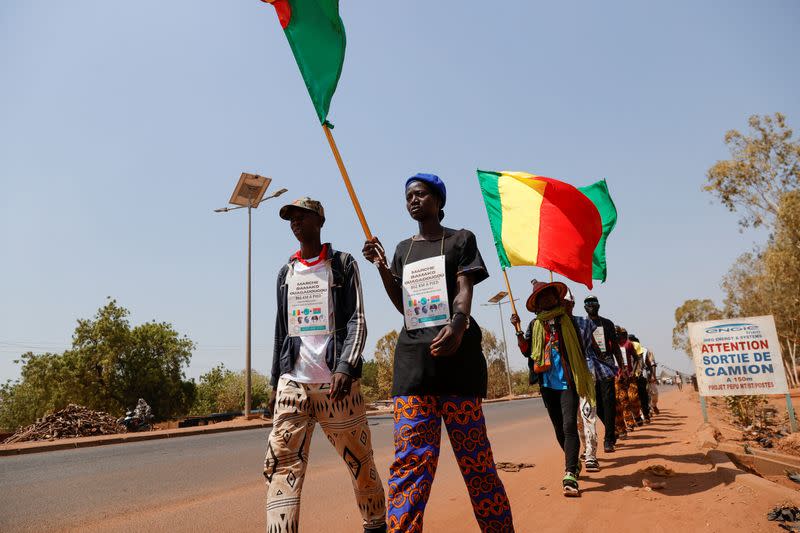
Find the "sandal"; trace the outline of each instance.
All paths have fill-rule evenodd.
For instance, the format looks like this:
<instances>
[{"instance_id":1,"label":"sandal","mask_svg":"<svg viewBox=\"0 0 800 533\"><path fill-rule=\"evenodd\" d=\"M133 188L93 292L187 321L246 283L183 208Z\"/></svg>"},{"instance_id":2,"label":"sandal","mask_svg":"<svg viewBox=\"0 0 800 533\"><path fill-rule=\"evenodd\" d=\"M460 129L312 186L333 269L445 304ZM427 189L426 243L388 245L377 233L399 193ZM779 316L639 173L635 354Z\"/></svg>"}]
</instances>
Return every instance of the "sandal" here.
<instances>
[{"instance_id":1,"label":"sandal","mask_svg":"<svg viewBox=\"0 0 800 533\"><path fill-rule=\"evenodd\" d=\"M569 497L576 497L580 495L579 490L577 478L574 474L567 471L562 481L563 491L564 496Z\"/></svg>"},{"instance_id":2,"label":"sandal","mask_svg":"<svg viewBox=\"0 0 800 533\"><path fill-rule=\"evenodd\" d=\"M598 461L594 459L590 459L585 461L585 465L587 472L598 472L600 471L600 467Z\"/></svg>"}]
</instances>

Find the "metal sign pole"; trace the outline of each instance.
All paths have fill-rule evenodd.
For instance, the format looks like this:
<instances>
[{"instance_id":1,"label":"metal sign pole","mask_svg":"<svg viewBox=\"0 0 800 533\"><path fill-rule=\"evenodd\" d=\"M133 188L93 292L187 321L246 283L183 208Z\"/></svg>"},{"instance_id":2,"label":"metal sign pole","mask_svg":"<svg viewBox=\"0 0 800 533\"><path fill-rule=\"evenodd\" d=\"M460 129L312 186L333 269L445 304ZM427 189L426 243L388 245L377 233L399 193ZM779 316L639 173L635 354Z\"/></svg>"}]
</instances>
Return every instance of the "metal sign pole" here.
<instances>
[{"instance_id":1,"label":"metal sign pole","mask_svg":"<svg viewBox=\"0 0 800 533\"><path fill-rule=\"evenodd\" d=\"M789 418L790 425L790 429L792 433L796 433L798 430L796 417L791 398L789 393L786 393L785 396Z\"/></svg>"},{"instance_id":2,"label":"metal sign pole","mask_svg":"<svg viewBox=\"0 0 800 533\"><path fill-rule=\"evenodd\" d=\"M708 417L707 406L705 397L701 395L700 398L700 404L704 422L707 423L709 422Z\"/></svg>"}]
</instances>

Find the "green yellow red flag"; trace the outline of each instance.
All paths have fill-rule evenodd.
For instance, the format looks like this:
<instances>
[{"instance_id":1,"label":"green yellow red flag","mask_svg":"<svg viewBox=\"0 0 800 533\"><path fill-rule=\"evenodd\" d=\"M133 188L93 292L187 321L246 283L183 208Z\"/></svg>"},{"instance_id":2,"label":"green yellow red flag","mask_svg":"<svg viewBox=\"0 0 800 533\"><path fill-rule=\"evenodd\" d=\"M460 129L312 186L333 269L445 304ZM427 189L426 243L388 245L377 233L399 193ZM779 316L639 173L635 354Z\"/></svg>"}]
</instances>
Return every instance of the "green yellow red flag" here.
<instances>
[{"instance_id":1,"label":"green yellow red flag","mask_svg":"<svg viewBox=\"0 0 800 533\"><path fill-rule=\"evenodd\" d=\"M321 124L326 122L332 97L337 87L344 60L346 41L344 25L339 15L339 0L260 0L273 5L302 75Z\"/></svg>"},{"instance_id":2,"label":"green yellow red flag","mask_svg":"<svg viewBox=\"0 0 800 533\"><path fill-rule=\"evenodd\" d=\"M545 268L592 288L592 258L602 234L601 215L588 197L572 185L551 178L520 172L498 172L477 170L477 174L500 262L504 269L511 266L530 265Z\"/></svg>"},{"instance_id":3,"label":"green yellow red flag","mask_svg":"<svg viewBox=\"0 0 800 533\"><path fill-rule=\"evenodd\" d=\"M617 211L609 191L606 180L601 180L586 187L579 187L579 190L590 199L597 209L600 214L602 222L602 235L594 251L592 261L593 279L605 282L607 278L606 243L608 237L615 227L617 222Z\"/></svg>"}]
</instances>

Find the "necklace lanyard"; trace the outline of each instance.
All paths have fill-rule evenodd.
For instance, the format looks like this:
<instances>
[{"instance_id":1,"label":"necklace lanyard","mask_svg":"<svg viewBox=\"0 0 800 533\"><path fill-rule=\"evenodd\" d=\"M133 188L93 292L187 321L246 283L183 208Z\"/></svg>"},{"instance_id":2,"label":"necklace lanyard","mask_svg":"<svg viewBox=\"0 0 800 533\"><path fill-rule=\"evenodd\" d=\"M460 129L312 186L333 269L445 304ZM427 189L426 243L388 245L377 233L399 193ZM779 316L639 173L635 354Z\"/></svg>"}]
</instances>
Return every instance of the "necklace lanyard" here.
<instances>
[{"instance_id":1,"label":"necklace lanyard","mask_svg":"<svg viewBox=\"0 0 800 533\"><path fill-rule=\"evenodd\" d=\"M403 263L404 268L408 261L413 245L415 241L413 235L410 240L411 240L410 246ZM442 232L441 242L440 255L444 255L443 251L444 247L444 242L446 237L444 227Z\"/></svg>"}]
</instances>

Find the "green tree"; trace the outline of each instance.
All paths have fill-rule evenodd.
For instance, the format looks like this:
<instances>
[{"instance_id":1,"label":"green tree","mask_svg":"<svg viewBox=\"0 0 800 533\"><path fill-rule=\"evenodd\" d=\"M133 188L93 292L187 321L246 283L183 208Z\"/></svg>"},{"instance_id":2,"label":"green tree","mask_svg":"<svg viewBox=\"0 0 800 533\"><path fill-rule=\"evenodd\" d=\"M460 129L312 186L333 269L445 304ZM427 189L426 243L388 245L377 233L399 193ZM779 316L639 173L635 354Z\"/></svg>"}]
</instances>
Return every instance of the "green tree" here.
<instances>
[{"instance_id":1,"label":"green tree","mask_svg":"<svg viewBox=\"0 0 800 533\"><path fill-rule=\"evenodd\" d=\"M365 360L363 364L362 373L360 383L362 395L367 403L373 402L379 399L377 396L377 380L378 364L373 360Z\"/></svg>"},{"instance_id":2,"label":"green tree","mask_svg":"<svg viewBox=\"0 0 800 533\"><path fill-rule=\"evenodd\" d=\"M398 331L392 330L377 341L373 357L376 367L376 374L374 394L375 398L381 400L390 398L393 378L393 366L394 352L398 337Z\"/></svg>"},{"instance_id":3,"label":"green tree","mask_svg":"<svg viewBox=\"0 0 800 533\"><path fill-rule=\"evenodd\" d=\"M18 427L31 423L43 414L57 410L69 403L70 393L70 382L63 378L71 373L68 367L71 363L65 357L58 354L50 353L36 355L28 351L14 362L23 364L20 379L14 382L8 380L0 389L0 428L14 430Z\"/></svg>"},{"instance_id":4,"label":"green tree","mask_svg":"<svg viewBox=\"0 0 800 533\"><path fill-rule=\"evenodd\" d=\"M195 387L193 382L185 380L184 369L189 363L194 345L187 337L179 335L169 323L149 322L132 328L127 319L129 312L110 298L92 319L80 319L74 333L72 348L60 354L47 353L41 354L26 353L17 361L22 363L21 377L16 382L7 382L0 390L0 426L13 428L30 423L47 413L63 408L69 403L77 403L93 409L118 414L135 405L139 397L143 398L150 404L157 419L163 419L186 413L194 401Z\"/></svg>"},{"instance_id":5,"label":"green tree","mask_svg":"<svg viewBox=\"0 0 800 533\"><path fill-rule=\"evenodd\" d=\"M719 318L723 316L753 316L770 314L774 317L782 349L783 362L789 384L795 386L799 383L796 362L800 340L800 231L800 143L793 140L793 133L782 114L777 113L772 116L751 116L749 120L750 132L746 136L733 129L725 134L725 142L730 149L731 159L716 162L708 171L705 190L713 195L731 211L740 213L739 223L742 228L764 226L771 232L767 244L740 256L725 275L721 285L725 295L724 310L720 310L709 300L689 300L676 310L672 345L692 356L685 327L689 322ZM752 401L745 396L728 403L735 416L742 414L742 402Z\"/></svg>"},{"instance_id":6,"label":"green tree","mask_svg":"<svg viewBox=\"0 0 800 533\"><path fill-rule=\"evenodd\" d=\"M673 348L684 351L689 357L693 357L688 334L688 323L695 322L719 319L723 317L723 313L711 300L707 299L702 300L696 299L692 299L684 302L675 312L675 326L672 333L672 344Z\"/></svg>"},{"instance_id":7,"label":"green tree","mask_svg":"<svg viewBox=\"0 0 800 533\"><path fill-rule=\"evenodd\" d=\"M787 193L783 196L778 213L775 231L764 255L765 282L769 288L770 300L770 313L775 316L776 328L784 346L783 354L785 359L789 359L792 369L792 381L796 387L799 383L796 363L800 341L800 189Z\"/></svg>"},{"instance_id":8,"label":"green tree","mask_svg":"<svg viewBox=\"0 0 800 533\"><path fill-rule=\"evenodd\" d=\"M539 385L530 385L530 377L528 369L516 370L512 371L512 386L514 395L530 395L539 392Z\"/></svg>"},{"instance_id":9,"label":"green tree","mask_svg":"<svg viewBox=\"0 0 800 533\"><path fill-rule=\"evenodd\" d=\"M225 386L225 379L234 372L226 368L224 364L218 364L208 372L200 376L196 389L197 389L195 401L191 409L190 414L197 415L204 415L219 412L219 399Z\"/></svg>"},{"instance_id":10,"label":"green tree","mask_svg":"<svg viewBox=\"0 0 800 533\"><path fill-rule=\"evenodd\" d=\"M246 374L244 370L236 372L226 368L224 364L219 364L201 376L197 385L197 393L195 402L191 410L191 414L198 415L205 415L214 413L242 411L245 403ZM267 377L253 369L251 376L251 409L261 409L267 406L271 389Z\"/></svg>"},{"instance_id":11,"label":"green tree","mask_svg":"<svg viewBox=\"0 0 800 533\"><path fill-rule=\"evenodd\" d=\"M784 194L781 200L773 234L766 246L759 250L742 255L723 278L722 287L725 293L726 312L732 316L773 315L782 347L782 352L790 384L798 384L796 362L800 340L800 256L800 191L792 191Z\"/></svg>"},{"instance_id":12,"label":"green tree","mask_svg":"<svg viewBox=\"0 0 800 533\"><path fill-rule=\"evenodd\" d=\"M488 379L487 396L489 399L507 396L510 393L508 383L508 375L506 370L505 357L505 344L497 339L493 332L482 328L482 350L487 362Z\"/></svg>"},{"instance_id":13,"label":"green tree","mask_svg":"<svg viewBox=\"0 0 800 533\"><path fill-rule=\"evenodd\" d=\"M786 124L785 116L777 112L772 116L753 115L749 118L750 134L744 135L735 129L725 133L725 142L731 153L731 159L716 162L707 172L707 182L703 189L714 195L732 212L740 212L741 216L739 222L742 227L766 225L771 225L777 216L783 194L796 189L800 186L800 143L792 140L793 132Z\"/></svg>"}]
</instances>

